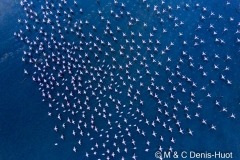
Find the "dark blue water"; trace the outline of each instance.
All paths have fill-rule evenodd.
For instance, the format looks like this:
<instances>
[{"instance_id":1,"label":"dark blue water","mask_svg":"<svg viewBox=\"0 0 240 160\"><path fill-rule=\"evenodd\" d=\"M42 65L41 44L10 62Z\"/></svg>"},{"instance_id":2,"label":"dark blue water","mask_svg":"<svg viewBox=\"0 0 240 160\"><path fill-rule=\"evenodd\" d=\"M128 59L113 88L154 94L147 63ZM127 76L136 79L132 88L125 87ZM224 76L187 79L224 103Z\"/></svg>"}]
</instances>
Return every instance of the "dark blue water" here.
<instances>
[{"instance_id":1,"label":"dark blue water","mask_svg":"<svg viewBox=\"0 0 240 160\"><path fill-rule=\"evenodd\" d=\"M136 143L137 150L129 150L127 155L123 150L112 159L119 159L123 156L127 159L132 159L133 152L137 155L137 159L156 159L154 155L160 145L167 151L170 145L179 153L183 151L210 152L218 151L227 152L233 152L234 159L240 159L239 135L240 131L239 114L240 76L239 72L240 64L239 44L234 43L240 36L236 34L237 25L240 20L238 10L238 2L234 1L228 6L217 1L201 2L199 8L193 7L197 1L169 1L162 7L181 5L181 9L177 11L173 9L172 14L184 22L184 25L174 30L172 20L168 19L168 14L157 17L150 11L145 10L146 5L132 1L126 1L126 10L130 11L132 17L140 17L141 21L149 23L147 29L143 29L142 25L137 25L131 28L126 28L127 18L121 19L115 25L111 20L113 31L118 25L128 36L133 30L136 35L139 31L147 40L151 31L151 26L156 26L159 32L154 34L161 42L160 50L171 42L175 44L167 54L155 57L164 64L160 67L151 63L150 54L145 52L145 48L139 52L148 58L149 71L158 70L161 78L155 81L155 85L164 86L166 91L170 91L173 87L166 82L172 73L165 71L165 66L175 69L177 63L181 66L181 73L197 83L198 88L194 88L184 80L183 85L186 89L195 92L195 101L200 103L204 107L200 110L196 108L197 103L191 104L189 96L179 92L174 95L181 98L183 105L187 105L192 116L192 120L187 120L183 109L179 107L180 112L176 113L185 131L184 135L180 134L175 125L172 133L159 126L153 130L166 138L163 143L152 136L147 139L151 142L149 153L143 152L146 148L146 140L142 141L142 136L130 127ZM42 102L41 93L37 84L32 81L31 76L24 75L23 71L24 67L31 71L33 67L21 61L24 51L28 46L15 37L12 33L25 28L16 22L18 18L24 19L25 14L18 1L9 2L4 0L0 4L1 11L0 20L0 39L1 43L0 50L0 133L0 159L6 160L19 159L29 160L36 159L54 159L58 160L73 159L86 159L85 152L91 153L90 148L96 143L87 139L82 139L82 145L75 154L72 149L77 142L77 138L71 136L71 131L75 127L69 126L68 131L62 131L65 135L65 141L60 140L60 135L53 130L54 126L62 124L55 118L57 114L54 110L48 108L48 102ZM79 1L78 6L84 9L84 14L74 16L72 21L79 19L86 20L98 27L99 30L105 28L105 24L100 21L96 10L102 10L102 15L110 20L109 10L113 9L117 13L120 9L113 6L112 1L102 1L98 4L92 0L87 2ZM166 117L156 112L157 101L148 95L146 90L141 92L141 98L144 102L145 107L141 109L150 122L158 115L162 121L168 121ZM132 112L139 118L136 122L131 116L125 115L132 124L138 124L140 128L145 129L146 135L151 135L153 128L137 121L142 118L135 111L135 105ZM214 36L207 29L210 23L214 24L214 29L227 44L221 45L216 45ZM182 51L186 51L193 57L194 69L189 68L189 61L179 64ZM120 132L119 128L108 129L107 121L101 121L96 117L96 126L108 130L110 135ZM209 124L217 125L217 131L210 130L208 126L204 126L194 115L198 111L203 118L207 119ZM170 106L175 104L169 97L169 92L156 91L161 99ZM209 18L203 22L199 18L200 13L209 17L211 9L217 15L222 14L225 19ZM129 71L132 77L137 77L136 68L145 74L145 68L136 63ZM205 40L205 44L193 48L193 38L196 33L200 38ZM106 149L98 148L98 156L91 155L89 159L106 159L106 156L101 156L102 153L106 153ZM217 79L216 85L209 85L207 91L200 92L199 87L208 84L210 79ZM121 143L122 139L115 140L114 137L110 137L109 142L105 147L116 153L116 149L112 149L112 142ZM112 122L121 119L115 109L109 108L108 112L114 114L111 118ZM232 81L232 85L228 85L219 79L219 75L223 73ZM216 99L221 101L221 105L227 108L228 112L219 112L219 108L214 105ZM97 31L93 34L106 42L111 38ZM208 73L208 78L203 77L201 72L196 69L201 64ZM118 44L111 42L116 48L125 41L120 34L115 37L118 38ZM103 137L98 139L96 133L89 131L94 138L100 143L107 140ZM99 56L101 60L106 59L105 65L113 63L111 57ZM204 50L211 63L204 62L201 55ZM131 60L120 57L116 56L120 65ZM122 103L129 104L129 98L119 97ZM173 83L182 82L180 77L172 77ZM142 83L150 85L150 78L143 78ZM71 35L66 35L69 41L79 41ZM131 138L127 138L127 132L123 131L126 140L130 146ZM192 128L194 136L187 134L187 128ZM176 144L172 144L168 139L172 137L176 138ZM152 0L147 2L152 6L160 3ZM236 119L228 118L231 113L236 113ZM142 89L136 85L140 82L133 82L134 89ZM214 98L207 99L206 95L209 91ZM90 31L89 27L83 29L87 36ZM202 13L202 6L207 7L208 12ZM198 23L202 25L202 30L196 31ZM36 6L36 11L44 1L39 1ZM188 10L184 9L185 2L191 6ZM215 63L219 65L219 70L212 69ZM160 34L164 27L168 32L164 35ZM224 27L228 27L228 32L221 34ZM178 39L178 32L183 32L184 36ZM135 36L135 42L141 44L141 40ZM220 59L214 59L214 53L219 54ZM108 98L103 98L102 101L111 104ZM54 114L54 118L47 115L50 110ZM227 72L223 71L226 65L231 69ZM92 107L99 104L95 101L91 101ZM126 106L123 110L125 114L130 110ZM159 22L161 17L165 21L162 26ZM122 71L123 78L127 80L127 75ZM232 60L226 60L226 55L230 55ZM74 8L73 3L69 1L69 7ZM182 45L183 40L188 42L187 46ZM229 22L229 17L233 17L235 21ZM92 54L91 61L97 63ZM103 82L109 84L111 80L107 79ZM171 63L165 61L171 56ZM97 114L92 111L85 115ZM116 98L118 94L110 93ZM171 107L166 110L172 113ZM30 37L34 35L30 33L26 33ZM123 84L118 78L118 84ZM123 93L128 88L122 88ZM122 124L122 128L128 127ZM60 144L56 147L54 143ZM174 124L170 120L169 124ZM83 129L84 133L88 131Z\"/></svg>"}]
</instances>

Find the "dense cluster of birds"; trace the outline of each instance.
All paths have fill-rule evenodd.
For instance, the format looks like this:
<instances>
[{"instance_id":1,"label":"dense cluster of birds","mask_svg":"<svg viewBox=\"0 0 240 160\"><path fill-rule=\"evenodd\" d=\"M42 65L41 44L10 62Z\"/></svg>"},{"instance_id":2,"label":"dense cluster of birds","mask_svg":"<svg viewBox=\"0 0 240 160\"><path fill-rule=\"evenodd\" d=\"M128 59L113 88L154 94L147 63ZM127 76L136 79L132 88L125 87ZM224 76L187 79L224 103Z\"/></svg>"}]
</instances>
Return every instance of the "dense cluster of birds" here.
<instances>
[{"instance_id":1,"label":"dense cluster of birds","mask_svg":"<svg viewBox=\"0 0 240 160\"><path fill-rule=\"evenodd\" d=\"M95 1L93 5L98 8L91 13L85 13L84 7L75 0L51 0L39 1L21 0L20 4L24 9L26 17L18 19L20 29L13 34L20 40L24 42L26 47L23 52L22 61L32 66L24 69L24 73L31 77L39 86L43 99L49 106L48 115L60 120L54 129L60 137L54 145L59 145L60 141L67 139L65 135L70 132L76 139L76 143L72 146L73 152L79 152L87 157L96 156L100 159L112 159L118 154L123 160L126 154L131 154L131 158L137 159L137 145L145 146L144 152L150 152L153 137L160 145L154 151L163 149L173 151L173 145L177 141L173 133L179 132L179 135L194 136L194 130L187 125L190 120L196 119L211 130L217 130L216 125L205 117L203 109L214 105L222 112L227 113L229 118L235 118L235 113L229 112L227 107L221 106L221 97L214 92L214 88L224 85L231 87L232 83L229 65L234 55L230 53L210 53L205 50L212 45L221 47L227 44L226 35L234 40L236 47L240 42L240 23L233 17L228 17L215 12L199 4L181 4L174 6L167 2L159 1L154 5L150 5L146 0L134 2L135 6L128 6L124 2L110 1L106 6L102 6L99 0ZM180 13L197 14L196 24L190 24ZM93 144L86 153L81 153L81 147L88 143ZM221 21L232 23L233 27L229 28L221 25ZM224 7L229 7L231 2L227 2ZM99 148L105 152L98 152ZM199 61L198 65L194 60ZM204 101L211 102L206 104Z\"/></svg>"}]
</instances>

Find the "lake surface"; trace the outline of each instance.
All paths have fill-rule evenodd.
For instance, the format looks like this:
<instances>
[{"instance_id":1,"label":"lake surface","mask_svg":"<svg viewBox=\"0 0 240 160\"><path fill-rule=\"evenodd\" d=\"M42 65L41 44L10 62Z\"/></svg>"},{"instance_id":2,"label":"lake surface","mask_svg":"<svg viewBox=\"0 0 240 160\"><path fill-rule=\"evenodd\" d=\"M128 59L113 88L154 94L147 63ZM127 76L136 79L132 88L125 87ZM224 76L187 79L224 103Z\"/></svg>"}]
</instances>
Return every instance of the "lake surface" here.
<instances>
[{"instance_id":1,"label":"lake surface","mask_svg":"<svg viewBox=\"0 0 240 160\"><path fill-rule=\"evenodd\" d=\"M142 118L143 122L136 121L127 114L128 111L137 115L135 109L142 105L130 106L129 102L133 97L121 96L110 91L106 93L108 98L110 94L120 100L122 104L127 104L126 108L121 108L123 112L122 117L128 117L128 124L136 124L149 135L144 137L131 128L132 138L126 138L128 153L123 152L122 139L115 140L113 136L121 130L124 137L128 137L126 130L127 125L122 122L122 129L117 128L109 129L106 119L96 118L99 115L92 110L99 103L93 100L90 104L92 108L91 112L84 108L88 117L92 114L96 117L95 125L99 128L109 132L110 138L99 137L99 133L83 129L85 133L89 132L94 137L94 141L90 141L87 135L82 137L82 145L77 147L77 152L73 153L73 146L77 145L78 139L72 136L72 131L77 126L70 126L58 133L53 130L54 126L61 126L63 122L57 119L57 111L49 107L49 101L42 102L42 94L37 83L32 81L31 75L24 74L24 68L31 72L35 71L33 66L28 63L22 62L23 52L28 49L28 45L15 37L13 33L24 29L24 25L18 23L18 19L25 19L25 12L18 1L10 1L2 0L0 4L0 76L0 159L5 160L19 159L30 160L54 159L58 160L73 159L87 159L86 152L90 154L88 159L107 159L106 148L111 149L110 153L115 152L115 157L108 156L112 159L119 159L123 156L130 160L135 153L138 159L156 159L154 155L160 144L166 152L171 145L179 154L183 151L210 152L220 151L225 152L233 152L233 159L240 159L239 135L240 131L239 109L240 97L240 51L240 43L236 43L237 38L240 38L240 34L234 34L240 28L238 24L240 20L239 5L237 1L231 1L231 5L226 5L226 2L213 1L199 2L200 7L195 7L197 1L167 1L162 6L160 1L149 0L144 4L133 1L124 1L127 11L131 11L131 16L140 18L141 25L136 25L131 28L127 26L128 20L127 16L115 22L115 18L110 15L110 9L119 12L122 7L115 7L112 1L102 1L98 4L93 0L85 2L78 0L78 6L71 21L87 20L96 26L98 30L104 30L107 25L100 20L97 10L101 10L103 16L111 21L111 27L115 30L118 25L130 38L131 30L137 35L140 31L147 42L150 32L155 34L153 40L157 37L160 41L159 52L171 43L175 42L170 51L163 55L154 52L155 59L162 62L161 68L154 64L145 49L140 50L139 53L149 58L145 61L149 66L148 70L153 73L157 70L160 74L160 78L155 78L154 85L165 86L165 93L159 91L159 97L170 106L177 105L169 96L172 86L167 81L169 77L176 83L181 81L189 94L184 94L179 90L175 95L189 107L190 120L186 120L186 112L180 106L181 110L177 115L186 134L180 134L177 127L173 126L173 133L166 130L160 125L155 128L145 125L146 116L150 122L156 119L156 114L162 121L175 126L174 119L157 113L157 101L149 96L149 92L136 85L134 89L140 90L144 106L141 110L145 113L145 118L138 115L138 121ZM165 65L174 70L179 61L184 50L193 57L193 61L185 61L180 71L192 79L197 85L196 89L178 77L171 77L171 73L165 72ZM153 5L157 5L162 8L174 7L170 13L184 22L184 25L176 29L173 20L169 19L169 13L157 16L153 13ZM113 48L119 48L120 43L125 45L126 41L121 34L116 34L119 43L114 43L111 37L103 35L103 32L98 31L93 34L104 40L106 44L110 40ZM131 67L130 72L132 77L138 77L137 69L142 71L142 82L147 86L151 84L150 76L146 76L144 68L137 64ZM216 44L213 31L209 28L209 24L214 24L214 29L226 44ZM107 112L112 113L111 122L124 121L115 110L111 108ZM100 145L106 141L110 141L105 148L99 147L95 156L91 150L97 141ZM205 41L205 44L193 47L195 34ZM194 117L196 111L209 122L209 126L203 125L200 120ZM104 52L99 58L102 62L105 58L105 65L112 65L112 57L104 56ZM80 43L76 35L66 34L67 39L73 42ZM124 66L129 60L116 55L117 62ZM231 80L231 86L219 79L222 73ZM198 69L199 65L203 65L208 74L207 80ZM222 112L220 108L215 105L215 100L220 101L222 107L226 107L229 112ZM107 98L100 98L103 104L108 103L115 108L114 102ZM122 86L118 89L127 94L128 87L123 87L120 79L115 81ZM44 1L34 1L35 9L40 12L40 6ZM190 103L190 90L196 94L195 103ZM206 52L210 63L205 62L201 56L202 52ZM145 47L138 36L134 36L135 43ZM119 154L113 146L113 142L117 143L122 150ZM95 66L99 65L94 58L94 54L88 55ZM133 149L131 141L134 136L137 149ZM128 76L123 72L119 72L127 83ZM92 31L91 26L84 30L85 35ZM200 87L208 85L206 92L201 92ZM217 81L215 85L208 84L211 78ZM209 18L210 12L214 11L216 18ZM69 8L75 7L72 1L68 1ZM156 26L159 30L155 33L150 26ZM212 64L217 64L220 69L215 71ZM193 136L188 134L188 127L193 130ZM64 141L59 138L62 132L66 137ZM196 31L198 24L202 24L202 30ZM163 143L159 139L159 135L166 137ZM196 107L199 102L203 107L200 111ZM208 92L211 93L212 99L205 98ZM217 131L210 129L212 124L216 125ZM84 14L76 13L79 9L83 8ZM184 33L181 40L178 35L179 31ZM236 115L235 119L229 118L232 112ZM170 142L171 137L177 140L175 144ZM111 83L110 78L105 81L106 86ZM153 130L157 133L157 138L151 135ZM24 33L31 38L35 33ZM159 24L161 17L165 21L163 25ZM190 62L194 63L194 69L188 66ZM206 20L202 21L200 15L205 15ZM188 41L188 46L183 45L183 40ZM147 28L143 27L142 22L147 22ZM146 4L150 4L150 9L146 11ZM87 80L90 76L85 74L83 79ZM51 112L55 116L49 117L47 112ZM229 71L223 71L226 66L230 67ZM190 8L185 10L185 4L189 4ZM161 33L163 28L167 30L166 34ZM147 140L151 142L150 146L145 145ZM222 15L224 19L217 19L218 15ZM224 27L228 28L227 33L223 32ZM214 58L215 53L219 55L219 59ZM231 56L231 60L226 60L227 55ZM177 5L181 5L181 9L176 10ZM51 29L45 28L47 32L51 33ZM175 113L168 108L169 114ZM202 11L204 7L208 8L206 12ZM129 52L130 57L134 57L133 53ZM231 23L229 17L235 18ZM171 57L171 63L166 60ZM63 88L59 92L66 92ZM89 119L86 124L91 125ZM119 71L113 71L115 75ZM150 150L145 152L146 147ZM131 107L133 111L127 110ZM30 25L35 24L30 21ZM61 41L60 37L57 41Z\"/></svg>"}]
</instances>

